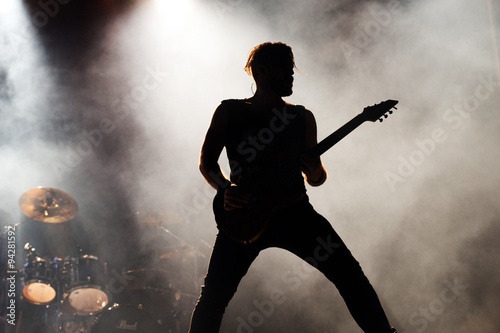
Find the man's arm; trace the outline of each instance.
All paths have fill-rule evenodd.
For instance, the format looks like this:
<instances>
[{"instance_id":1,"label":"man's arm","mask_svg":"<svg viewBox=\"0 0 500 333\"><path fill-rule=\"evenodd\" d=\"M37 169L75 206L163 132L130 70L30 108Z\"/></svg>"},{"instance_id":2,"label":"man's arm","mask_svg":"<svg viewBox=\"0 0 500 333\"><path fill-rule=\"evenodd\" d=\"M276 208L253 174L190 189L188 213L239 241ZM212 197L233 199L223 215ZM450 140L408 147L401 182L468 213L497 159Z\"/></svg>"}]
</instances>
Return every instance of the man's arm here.
<instances>
[{"instance_id":1,"label":"man's arm","mask_svg":"<svg viewBox=\"0 0 500 333\"><path fill-rule=\"evenodd\" d=\"M223 173L218 162L219 157L224 147L224 139L226 134L227 122L227 113L223 105L220 105L215 111L210 125L205 137L205 139L201 150L199 168L203 176L210 185L216 190L222 187L227 187L230 183Z\"/></svg>"},{"instance_id":2,"label":"man's arm","mask_svg":"<svg viewBox=\"0 0 500 333\"><path fill-rule=\"evenodd\" d=\"M306 154L301 157L301 171L305 174L307 183L312 186L319 186L323 184L326 180L327 174L326 170L322 164L320 157L311 157ZM306 110L305 117L305 146L306 152L308 151L317 144L317 129L316 122L314 116L310 110Z\"/></svg>"},{"instance_id":3,"label":"man's arm","mask_svg":"<svg viewBox=\"0 0 500 333\"><path fill-rule=\"evenodd\" d=\"M209 128L206 135L201 151L199 169L203 176L214 189L224 191L224 209L231 210L238 208L242 208L249 200L251 195L241 191L237 186L231 186L231 183L223 173L218 162L219 157L224 147L227 127L228 123L227 116L227 111L222 104L215 111Z\"/></svg>"}]
</instances>

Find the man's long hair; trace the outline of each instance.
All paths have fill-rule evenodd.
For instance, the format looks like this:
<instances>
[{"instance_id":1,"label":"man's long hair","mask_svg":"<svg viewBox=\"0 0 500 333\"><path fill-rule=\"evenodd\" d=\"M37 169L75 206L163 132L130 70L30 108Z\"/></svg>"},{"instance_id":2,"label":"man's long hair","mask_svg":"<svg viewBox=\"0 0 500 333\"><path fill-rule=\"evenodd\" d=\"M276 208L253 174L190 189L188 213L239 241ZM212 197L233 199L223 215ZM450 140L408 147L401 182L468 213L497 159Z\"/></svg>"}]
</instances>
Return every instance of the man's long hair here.
<instances>
[{"instance_id":1,"label":"man's long hair","mask_svg":"<svg viewBox=\"0 0 500 333\"><path fill-rule=\"evenodd\" d=\"M244 68L249 75L254 76L255 70L256 65L263 65L267 67L274 67L282 65L291 63L294 68L295 66L295 61L292 49L291 47L281 42L266 42L256 46L250 51L247 62Z\"/></svg>"}]
</instances>

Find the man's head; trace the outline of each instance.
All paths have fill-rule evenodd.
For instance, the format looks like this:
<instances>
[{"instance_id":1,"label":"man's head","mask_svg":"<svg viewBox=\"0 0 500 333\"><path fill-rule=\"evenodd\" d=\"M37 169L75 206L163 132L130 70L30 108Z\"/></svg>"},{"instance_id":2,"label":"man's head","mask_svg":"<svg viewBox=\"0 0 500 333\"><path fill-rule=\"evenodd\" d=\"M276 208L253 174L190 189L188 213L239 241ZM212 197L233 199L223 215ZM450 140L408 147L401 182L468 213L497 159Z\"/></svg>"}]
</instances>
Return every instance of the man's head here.
<instances>
[{"instance_id":1,"label":"man's head","mask_svg":"<svg viewBox=\"0 0 500 333\"><path fill-rule=\"evenodd\" d=\"M276 94L280 96L288 96L292 94L293 76L295 65L294 55L290 46L280 42L271 43L270 41L259 45L251 50L245 67L245 71L254 78L258 89L270 89Z\"/></svg>"}]
</instances>

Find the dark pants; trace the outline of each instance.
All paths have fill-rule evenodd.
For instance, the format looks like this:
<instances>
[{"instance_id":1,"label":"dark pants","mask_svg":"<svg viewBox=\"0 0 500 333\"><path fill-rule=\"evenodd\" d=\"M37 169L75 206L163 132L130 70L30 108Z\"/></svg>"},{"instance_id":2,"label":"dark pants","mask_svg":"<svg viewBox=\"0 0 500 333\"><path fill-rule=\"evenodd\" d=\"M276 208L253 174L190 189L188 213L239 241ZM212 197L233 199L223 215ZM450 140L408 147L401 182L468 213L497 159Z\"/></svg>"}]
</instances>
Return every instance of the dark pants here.
<instances>
[{"instance_id":1,"label":"dark pants","mask_svg":"<svg viewBox=\"0 0 500 333\"><path fill-rule=\"evenodd\" d=\"M278 247L289 251L318 268L338 289L353 317L364 332L375 333L386 333L393 332L374 290L355 259L327 220L314 211L307 198L293 206L275 213L267 229L259 239L249 245L245 245L234 242L221 231L217 236L211 257L204 285L191 319L190 333L215 333L219 331L224 311L237 289L238 285L261 250L271 247Z\"/></svg>"}]
</instances>

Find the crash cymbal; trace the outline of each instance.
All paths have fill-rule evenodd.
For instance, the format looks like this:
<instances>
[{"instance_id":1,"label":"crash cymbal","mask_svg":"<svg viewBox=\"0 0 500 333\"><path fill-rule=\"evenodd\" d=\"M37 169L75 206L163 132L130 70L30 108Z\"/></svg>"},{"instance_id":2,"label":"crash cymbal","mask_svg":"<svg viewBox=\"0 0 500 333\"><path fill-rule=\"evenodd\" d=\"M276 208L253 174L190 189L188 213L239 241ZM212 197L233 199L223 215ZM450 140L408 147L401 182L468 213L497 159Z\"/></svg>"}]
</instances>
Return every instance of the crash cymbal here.
<instances>
[{"instance_id":1,"label":"crash cymbal","mask_svg":"<svg viewBox=\"0 0 500 333\"><path fill-rule=\"evenodd\" d=\"M54 188L42 187L39 187L29 190L22 194L19 200L19 204L20 208L25 215L30 218L41 222L50 223L60 223L68 221L74 218L77 214L78 210L78 206L74 198L62 191Z\"/></svg>"}]
</instances>

